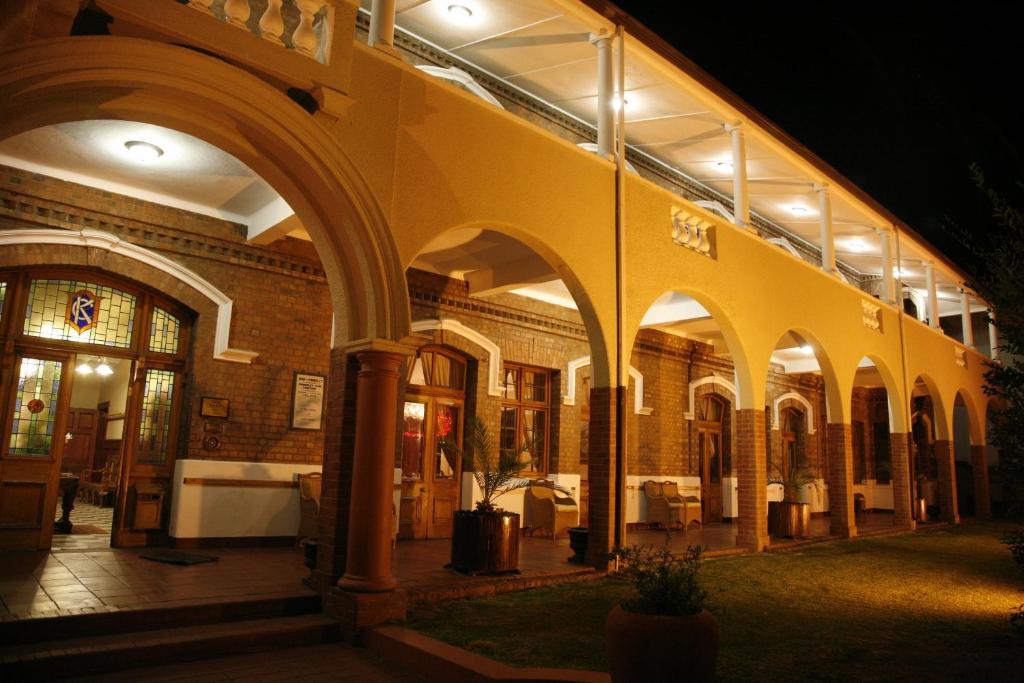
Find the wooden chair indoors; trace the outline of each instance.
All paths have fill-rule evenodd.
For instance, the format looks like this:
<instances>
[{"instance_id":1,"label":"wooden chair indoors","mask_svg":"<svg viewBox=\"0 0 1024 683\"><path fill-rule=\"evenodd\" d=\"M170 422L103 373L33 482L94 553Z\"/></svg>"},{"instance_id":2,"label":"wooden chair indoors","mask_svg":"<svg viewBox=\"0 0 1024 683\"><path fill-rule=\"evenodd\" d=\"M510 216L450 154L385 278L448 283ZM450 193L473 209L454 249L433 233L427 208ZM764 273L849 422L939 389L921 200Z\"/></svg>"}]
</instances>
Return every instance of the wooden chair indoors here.
<instances>
[{"instance_id":1,"label":"wooden chair indoors","mask_svg":"<svg viewBox=\"0 0 1024 683\"><path fill-rule=\"evenodd\" d=\"M679 492L676 482L668 481L662 482L662 491L669 504L683 504L683 510L682 518L684 531L689 528L692 521L702 526L702 511L700 499L692 495L682 496Z\"/></svg>"},{"instance_id":2,"label":"wooden chair indoors","mask_svg":"<svg viewBox=\"0 0 1024 683\"><path fill-rule=\"evenodd\" d=\"M120 458L113 457L101 468L83 471L79 482L78 496L88 503L99 506L106 507L112 506L119 476Z\"/></svg>"},{"instance_id":3,"label":"wooden chair indoors","mask_svg":"<svg viewBox=\"0 0 1024 683\"><path fill-rule=\"evenodd\" d=\"M554 481L541 479L535 481L527 488L524 498L524 526L530 529L531 536L538 528L550 532L553 540L562 532L571 527L577 526L579 521L579 508L575 501L554 488Z\"/></svg>"},{"instance_id":4,"label":"wooden chair indoors","mask_svg":"<svg viewBox=\"0 0 1024 683\"><path fill-rule=\"evenodd\" d=\"M300 499L300 523L297 535L297 543L306 538L316 538L318 533L318 522L322 480L322 474L318 472L297 474Z\"/></svg>"}]
</instances>

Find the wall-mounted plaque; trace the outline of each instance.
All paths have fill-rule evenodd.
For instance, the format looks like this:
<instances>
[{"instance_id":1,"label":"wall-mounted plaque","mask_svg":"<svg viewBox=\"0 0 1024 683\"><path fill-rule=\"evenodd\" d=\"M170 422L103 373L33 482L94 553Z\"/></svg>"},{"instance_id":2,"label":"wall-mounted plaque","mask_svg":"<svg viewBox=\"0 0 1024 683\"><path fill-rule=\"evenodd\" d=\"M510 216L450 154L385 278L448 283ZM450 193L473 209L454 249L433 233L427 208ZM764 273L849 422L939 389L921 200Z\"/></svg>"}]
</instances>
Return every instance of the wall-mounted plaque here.
<instances>
[{"instance_id":1,"label":"wall-mounted plaque","mask_svg":"<svg viewBox=\"0 0 1024 683\"><path fill-rule=\"evenodd\" d=\"M323 406L326 382L326 377L322 375L299 372L294 372L291 423L291 429L318 430L322 429Z\"/></svg>"},{"instance_id":2,"label":"wall-mounted plaque","mask_svg":"<svg viewBox=\"0 0 1024 683\"><path fill-rule=\"evenodd\" d=\"M202 397L200 411L201 417L210 418L218 418L227 419L229 416L229 399L208 397Z\"/></svg>"}]
</instances>

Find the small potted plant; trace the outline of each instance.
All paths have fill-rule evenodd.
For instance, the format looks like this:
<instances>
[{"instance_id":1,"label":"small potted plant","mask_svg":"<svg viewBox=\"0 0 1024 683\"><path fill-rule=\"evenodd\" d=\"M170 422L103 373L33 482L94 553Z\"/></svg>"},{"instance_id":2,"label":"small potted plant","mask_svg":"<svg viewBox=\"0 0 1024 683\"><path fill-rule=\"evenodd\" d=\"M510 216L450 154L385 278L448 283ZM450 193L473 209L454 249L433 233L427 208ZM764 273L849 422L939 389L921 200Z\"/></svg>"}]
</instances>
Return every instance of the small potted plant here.
<instances>
[{"instance_id":1,"label":"small potted plant","mask_svg":"<svg viewBox=\"0 0 1024 683\"><path fill-rule=\"evenodd\" d=\"M636 595L616 606L608 616L605 626L611 680L615 683L630 681L711 681L714 676L718 647L718 626L713 616L707 609L708 593L697 580L704 550L699 546L691 546L679 557L666 547L634 546L612 554L626 565L619 575L632 582Z\"/></svg>"},{"instance_id":2,"label":"small potted plant","mask_svg":"<svg viewBox=\"0 0 1024 683\"><path fill-rule=\"evenodd\" d=\"M452 538L450 566L460 572L471 574L497 574L517 571L520 516L497 507L494 502L499 497L512 491L525 488L531 484L531 480L519 477L520 471L532 460L533 446L529 441L518 449L496 453L488 430L479 418L474 418L469 427L467 460L481 493L481 499L477 501L473 510L460 510L455 512ZM441 449L458 450L454 442L441 441ZM556 485L557 490L570 495L571 491Z\"/></svg>"},{"instance_id":3,"label":"small potted plant","mask_svg":"<svg viewBox=\"0 0 1024 683\"><path fill-rule=\"evenodd\" d=\"M816 483L816 478L807 467L795 463L786 471L774 462L769 462L770 471L767 484L780 484L783 488L783 500L769 502L769 534L792 538L805 537L809 535L810 527L810 505L802 501L804 485Z\"/></svg>"}]
</instances>

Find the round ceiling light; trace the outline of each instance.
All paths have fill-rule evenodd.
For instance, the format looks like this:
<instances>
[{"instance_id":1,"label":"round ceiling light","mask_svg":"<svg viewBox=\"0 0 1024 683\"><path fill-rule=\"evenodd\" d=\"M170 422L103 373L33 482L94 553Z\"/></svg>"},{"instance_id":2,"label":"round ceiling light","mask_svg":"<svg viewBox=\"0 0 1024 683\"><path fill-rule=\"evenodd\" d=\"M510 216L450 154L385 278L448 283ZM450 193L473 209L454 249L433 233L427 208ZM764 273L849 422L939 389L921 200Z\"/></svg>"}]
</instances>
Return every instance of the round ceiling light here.
<instances>
[{"instance_id":1,"label":"round ceiling light","mask_svg":"<svg viewBox=\"0 0 1024 683\"><path fill-rule=\"evenodd\" d=\"M808 209L806 207L798 205L793 206L789 207L789 211L794 215L804 215L808 213Z\"/></svg>"},{"instance_id":2,"label":"round ceiling light","mask_svg":"<svg viewBox=\"0 0 1024 683\"><path fill-rule=\"evenodd\" d=\"M463 24L470 22L473 16L473 11L465 5L459 4L452 4L447 7L448 15L453 22Z\"/></svg>"},{"instance_id":3,"label":"round ceiling light","mask_svg":"<svg viewBox=\"0 0 1024 683\"><path fill-rule=\"evenodd\" d=\"M125 142L124 145L130 156L137 161L141 163L148 163L154 161L163 155L164 151L159 147L153 144L142 141L135 140Z\"/></svg>"},{"instance_id":4,"label":"round ceiling light","mask_svg":"<svg viewBox=\"0 0 1024 683\"><path fill-rule=\"evenodd\" d=\"M726 161L718 161L715 165L718 170L722 172L727 172L731 173L734 169L733 163Z\"/></svg>"},{"instance_id":5,"label":"round ceiling light","mask_svg":"<svg viewBox=\"0 0 1024 683\"><path fill-rule=\"evenodd\" d=\"M846 240L845 246L850 252L861 253L868 251L869 247L868 244L861 239L857 238Z\"/></svg>"}]
</instances>

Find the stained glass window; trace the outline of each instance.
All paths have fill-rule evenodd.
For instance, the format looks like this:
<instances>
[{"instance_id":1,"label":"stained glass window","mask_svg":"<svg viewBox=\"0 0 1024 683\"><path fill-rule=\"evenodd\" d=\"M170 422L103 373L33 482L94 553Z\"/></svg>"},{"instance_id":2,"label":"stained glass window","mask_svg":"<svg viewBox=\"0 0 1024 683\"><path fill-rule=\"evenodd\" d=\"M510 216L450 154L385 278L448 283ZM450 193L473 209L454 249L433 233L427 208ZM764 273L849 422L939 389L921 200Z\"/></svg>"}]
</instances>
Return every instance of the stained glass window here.
<instances>
[{"instance_id":1,"label":"stained glass window","mask_svg":"<svg viewBox=\"0 0 1024 683\"><path fill-rule=\"evenodd\" d=\"M180 320L161 308L154 308L150 333L149 350L155 352L173 354L177 353L181 327Z\"/></svg>"},{"instance_id":2,"label":"stained glass window","mask_svg":"<svg viewBox=\"0 0 1024 683\"><path fill-rule=\"evenodd\" d=\"M173 371L150 369L146 371L136 461L141 464L162 465L166 463L171 421L171 414L175 375Z\"/></svg>"},{"instance_id":3,"label":"stained glass window","mask_svg":"<svg viewBox=\"0 0 1024 683\"><path fill-rule=\"evenodd\" d=\"M128 293L105 286L82 281L38 279L31 282L29 292L23 334L44 338L126 348L130 347L136 306L136 297Z\"/></svg>"},{"instance_id":4,"label":"stained glass window","mask_svg":"<svg viewBox=\"0 0 1024 683\"><path fill-rule=\"evenodd\" d=\"M22 357L15 401L9 449L10 456L50 456L61 380L62 362Z\"/></svg>"}]
</instances>

